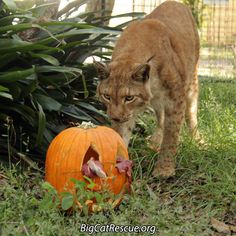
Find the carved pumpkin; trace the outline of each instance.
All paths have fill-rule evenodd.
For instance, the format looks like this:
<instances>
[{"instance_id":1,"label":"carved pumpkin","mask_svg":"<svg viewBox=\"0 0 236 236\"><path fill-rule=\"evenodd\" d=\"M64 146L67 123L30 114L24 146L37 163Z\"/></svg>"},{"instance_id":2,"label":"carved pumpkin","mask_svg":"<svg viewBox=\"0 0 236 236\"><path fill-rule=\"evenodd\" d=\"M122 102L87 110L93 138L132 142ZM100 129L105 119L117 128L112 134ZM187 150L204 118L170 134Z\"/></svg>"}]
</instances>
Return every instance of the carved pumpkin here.
<instances>
[{"instance_id":1,"label":"carved pumpkin","mask_svg":"<svg viewBox=\"0 0 236 236\"><path fill-rule=\"evenodd\" d=\"M129 191L130 183L130 168L126 169L126 170L119 167L119 160L121 157L125 160L122 162L128 162L128 151L121 137L115 131L110 128L102 126L93 126L89 125L89 127L85 126L68 128L57 135L51 143L48 149L46 157L46 173L45 180L51 184L57 190L59 194L66 191L74 192L74 184L71 180L72 178L86 182L83 176L86 174L86 166L99 162L104 176L98 177L92 168L93 176L89 176L95 184L93 191L97 191L102 190L104 185L110 191L115 194L125 193ZM129 173L126 172L129 169Z\"/></svg>"}]
</instances>

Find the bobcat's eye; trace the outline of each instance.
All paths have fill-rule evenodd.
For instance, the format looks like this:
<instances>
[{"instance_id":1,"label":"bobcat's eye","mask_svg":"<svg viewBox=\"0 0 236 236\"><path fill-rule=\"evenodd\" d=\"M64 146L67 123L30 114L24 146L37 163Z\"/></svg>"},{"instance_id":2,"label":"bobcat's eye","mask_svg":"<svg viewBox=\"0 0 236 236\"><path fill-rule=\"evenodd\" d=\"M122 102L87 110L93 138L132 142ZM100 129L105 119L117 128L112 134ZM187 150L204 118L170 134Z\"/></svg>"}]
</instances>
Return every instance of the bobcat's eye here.
<instances>
[{"instance_id":1,"label":"bobcat's eye","mask_svg":"<svg viewBox=\"0 0 236 236\"><path fill-rule=\"evenodd\" d=\"M126 96L125 98L125 102L129 102L133 101L135 97L133 96Z\"/></svg>"},{"instance_id":2,"label":"bobcat's eye","mask_svg":"<svg viewBox=\"0 0 236 236\"><path fill-rule=\"evenodd\" d=\"M111 99L110 95L106 94L103 94L103 98L108 101L112 100Z\"/></svg>"}]
</instances>

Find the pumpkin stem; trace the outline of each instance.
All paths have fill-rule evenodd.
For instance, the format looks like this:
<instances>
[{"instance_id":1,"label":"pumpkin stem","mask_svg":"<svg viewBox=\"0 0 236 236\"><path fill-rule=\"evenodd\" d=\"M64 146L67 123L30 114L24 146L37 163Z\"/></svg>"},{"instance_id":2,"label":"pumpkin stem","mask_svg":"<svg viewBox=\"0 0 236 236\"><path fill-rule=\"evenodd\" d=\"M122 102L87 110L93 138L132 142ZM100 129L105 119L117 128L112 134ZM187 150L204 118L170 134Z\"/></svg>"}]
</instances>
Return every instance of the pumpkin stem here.
<instances>
[{"instance_id":1,"label":"pumpkin stem","mask_svg":"<svg viewBox=\"0 0 236 236\"><path fill-rule=\"evenodd\" d=\"M96 128L98 126L94 124L90 121L88 122L83 121L80 125L78 125L79 128L88 129L92 128Z\"/></svg>"}]
</instances>

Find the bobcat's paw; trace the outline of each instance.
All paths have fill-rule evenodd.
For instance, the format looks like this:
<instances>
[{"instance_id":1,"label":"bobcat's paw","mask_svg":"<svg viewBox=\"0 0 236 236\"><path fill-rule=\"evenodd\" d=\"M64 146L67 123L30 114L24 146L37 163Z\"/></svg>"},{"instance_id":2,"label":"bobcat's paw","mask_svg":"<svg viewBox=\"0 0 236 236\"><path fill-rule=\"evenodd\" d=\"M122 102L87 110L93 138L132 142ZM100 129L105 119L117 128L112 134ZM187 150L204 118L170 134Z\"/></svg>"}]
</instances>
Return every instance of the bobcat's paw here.
<instances>
[{"instance_id":1,"label":"bobcat's paw","mask_svg":"<svg viewBox=\"0 0 236 236\"><path fill-rule=\"evenodd\" d=\"M162 136L154 135L150 136L147 137L148 147L153 150L159 153L160 152L160 148L162 140Z\"/></svg>"},{"instance_id":2,"label":"bobcat's paw","mask_svg":"<svg viewBox=\"0 0 236 236\"><path fill-rule=\"evenodd\" d=\"M171 177L175 175L175 163L173 159L168 157L166 158L160 158L157 162L156 166L153 171L152 175L155 177L162 177L167 178Z\"/></svg>"},{"instance_id":3,"label":"bobcat's paw","mask_svg":"<svg viewBox=\"0 0 236 236\"><path fill-rule=\"evenodd\" d=\"M152 143L148 142L148 148L149 148L154 151L158 153L160 153L160 151L161 149L159 145L156 145Z\"/></svg>"},{"instance_id":4,"label":"bobcat's paw","mask_svg":"<svg viewBox=\"0 0 236 236\"><path fill-rule=\"evenodd\" d=\"M192 136L196 143L201 146L205 146L206 144L206 143L202 135L197 131L196 133L192 134Z\"/></svg>"}]
</instances>

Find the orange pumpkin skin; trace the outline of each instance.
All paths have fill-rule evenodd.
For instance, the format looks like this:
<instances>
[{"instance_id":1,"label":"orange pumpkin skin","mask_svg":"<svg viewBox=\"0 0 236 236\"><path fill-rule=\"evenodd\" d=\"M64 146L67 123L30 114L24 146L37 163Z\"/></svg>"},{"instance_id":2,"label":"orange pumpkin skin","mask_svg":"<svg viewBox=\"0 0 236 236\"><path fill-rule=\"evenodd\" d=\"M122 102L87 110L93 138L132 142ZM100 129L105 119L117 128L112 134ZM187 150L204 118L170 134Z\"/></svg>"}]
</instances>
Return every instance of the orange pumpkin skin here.
<instances>
[{"instance_id":1,"label":"orange pumpkin skin","mask_svg":"<svg viewBox=\"0 0 236 236\"><path fill-rule=\"evenodd\" d=\"M121 173L115 168L117 156L120 156L128 160L128 151L121 137L113 129L103 126L98 126L91 128L84 129L86 128L75 127L69 128L61 132L54 138L49 147L47 152L45 170L46 174L44 179L51 184L59 193L67 191L74 192L74 183L70 180L73 178L78 180L87 181L83 178L82 169L82 165L88 161L92 156L103 164L103 169L107 175L107 178L103 179L96 177L92 179L96 185L94 191L102 189L104 182L111 192L115 194L123 193L129 191L130 183L125 173Z\"/></svg>"}]
</instances>

